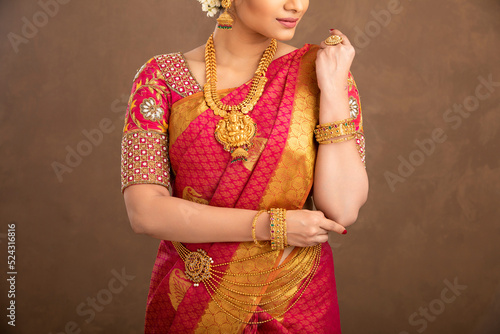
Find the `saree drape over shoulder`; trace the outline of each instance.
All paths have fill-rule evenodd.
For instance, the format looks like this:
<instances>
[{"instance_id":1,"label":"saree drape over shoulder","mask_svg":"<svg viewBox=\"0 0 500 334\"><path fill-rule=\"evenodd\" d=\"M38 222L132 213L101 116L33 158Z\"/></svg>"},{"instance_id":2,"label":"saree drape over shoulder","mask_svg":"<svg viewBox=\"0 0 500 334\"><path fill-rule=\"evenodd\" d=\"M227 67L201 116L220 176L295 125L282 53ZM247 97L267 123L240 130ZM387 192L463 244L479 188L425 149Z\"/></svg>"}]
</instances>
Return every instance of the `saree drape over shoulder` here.
<instances>
[{"instance_id":1,"label":"saree drape over shoulder","mask_svg":"<svg viewBox=\"0 0 500 334\"><path fill-rule=\"evenodd\" d=\"M135 77L126 117L122 145L122 190L131 185L148 183L171 187L172 196L211 206L257 210L278 207L290 209L303 209L312 188L317 148L313 131L318 122L319 110L319 90L315 73L315 63L318 46L307 44L301 48L274 60L267 70L268 81L263 94L255 107L249 114L258 127L247 160L231 163L231 156L214 137L215 128L221 117L214 114L205 103L202 89L192 75L182 54L178 53L155 56L138 71ZM170 241L163 240L160 244L152 275L146 310L145 333L341 333L332 251L328 243L322 243L320 261L310 282L300 282L287 291L281 299L271 300L265 296L251 301L272 307L272 312L266 312L259 306L253 307L253 313L245 313L230 303L219 300L202 284L196 288L185 274L184 263ZM227 275L251 282L248 274L278 267L283 250L245 262L234 262L239 259L270 251L270 245L260 247L251 242L225 243L184 244L191 252L201 248L212 257L215 263L232 262L223 268ZM358 133L357 142L361 157L364 162L364 139L358 90L350 74L348 84L351 111ZM218 91L222 102L235 105L245 99L250 87L250 81L240 87ZM286 277L276 283L261 286L258 290L267 291L282 287L288 283ZM294 262L300 249L296 247L283 263ZM264 278L269 282L274 274L286 276L287 266Z\"/></svg>"}]
</instances>

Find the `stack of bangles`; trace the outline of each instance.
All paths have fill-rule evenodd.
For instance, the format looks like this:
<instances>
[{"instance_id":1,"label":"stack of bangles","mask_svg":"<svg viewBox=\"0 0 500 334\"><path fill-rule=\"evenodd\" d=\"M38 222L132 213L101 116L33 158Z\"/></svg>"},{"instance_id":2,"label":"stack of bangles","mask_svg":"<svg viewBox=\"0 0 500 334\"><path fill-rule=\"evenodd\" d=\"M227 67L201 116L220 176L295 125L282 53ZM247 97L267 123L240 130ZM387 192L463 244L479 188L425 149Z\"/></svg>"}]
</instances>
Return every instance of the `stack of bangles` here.
<instances>
[{"instance_id":1,"label":"stack of bangles","mask_svg":"<svg viewBox=\"0 0 500 334\"><path fill-rule=\"evenodd\" d=\"M315 137L319 144L323 144L338 143L354 139L356 136L356 126L354 122L354 118L349 118L347 119L341 120L330 123L322 124L317 125L314 131Z\"/></svg>"},{"instance_id":2,"label":"stack of bangles","mask_svg":"<svg viewBox=\"0 0 500 334\"><path fill-rule=\"evenodd\" d=\"M270 216L271 246L272 250L281 250L288 246L287 243L287 237L286 214L286 209L280 208L272 208L268 210L260 210L256 215L253 220L252 225L252 236L255 244L260 246L262 245L256 238L256 223L258 218L260 214L267 211Z\"/></svg>"},{"instance_id":3,"label":"stack of bangles","mask_svg":"<svg viewBox=\"0 0 500 334\"><path fill-rule=\"evenodd\" d=\"M347 119L336 121L331 123L321 124L317 125L314 131L315 136L318 143L321 144L338 143L351 140L356 138L356 126L354 122L354 118L347 118ZM270 216L271 246L272 250L281 250L288 246L287 241L286 209L280 208L272 208L268 210L260 210L253 219L252 226L252 235L254 243L259 246L263 245L256 239L256 223L260 214L267 211Z\"/></svg>"}]
</instances>

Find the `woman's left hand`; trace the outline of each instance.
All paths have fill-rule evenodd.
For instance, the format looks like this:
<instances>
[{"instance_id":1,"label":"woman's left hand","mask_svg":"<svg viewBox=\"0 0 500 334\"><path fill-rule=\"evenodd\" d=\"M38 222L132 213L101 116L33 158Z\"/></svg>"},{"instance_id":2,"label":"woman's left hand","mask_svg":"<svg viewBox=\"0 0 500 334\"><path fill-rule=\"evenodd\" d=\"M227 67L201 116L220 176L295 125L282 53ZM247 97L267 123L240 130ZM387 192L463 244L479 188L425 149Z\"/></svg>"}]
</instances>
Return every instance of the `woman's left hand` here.
<instances>
[{"instance_id":1,"label":"woman's left hand","mask_svg":"<svg viewBox=\"0 0 500 334\"><path fill-rule=\"evenodd\" d=\"M346 36L341 31L334 29L329 31L331 35L339 35L343 39L341 43L333 46L326 45L324 39L322 42L318 51L316 61L316 69L318 84L321 91L327 92L343 91L347 85L347 81L350 68L355 55L355 50Z\"/></svg>"}]
</instances>

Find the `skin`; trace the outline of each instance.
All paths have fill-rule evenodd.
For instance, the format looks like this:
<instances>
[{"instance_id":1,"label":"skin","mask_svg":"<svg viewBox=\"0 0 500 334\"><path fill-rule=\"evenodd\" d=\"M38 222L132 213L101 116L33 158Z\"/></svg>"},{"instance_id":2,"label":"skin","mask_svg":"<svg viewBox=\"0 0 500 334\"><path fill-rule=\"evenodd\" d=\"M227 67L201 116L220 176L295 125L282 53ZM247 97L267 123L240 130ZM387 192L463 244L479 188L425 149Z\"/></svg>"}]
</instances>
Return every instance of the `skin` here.
<instances>
[{"instance_id":1,"label":"skin","mask_svg":"<svg viewBox=\"0 0 500 334\"><path fill-rule=\"evenodd\" d=\"M286 216L289 245L303 247L328 242L328 232L345 233L345 228L356 221L359 209L366 201L368 190L368 181L365 169L360 159L355 142L351 141L340 143L319 145L312 194L317 211L305 210L287 210ZM164 240L172 240L188 243L223 242L243 242L252 241L251 222L258 211L242 209L214 207L200 204L171 196L165 186L142 184L129 186L123 194L132 228L135 232ZM309 0L234 0L230 12L235 20L231 31L215 29L214 33L217 67L218 89L237 87L252 78L264 51L268 46L272 37L285 42L292 38L296 28L285 28L276 18L299 18L298 26L309 5ZM325 123L349 117L347 86L348 73L354 57L354 50L347 37L338 30L331 30L331 34L341 35L345 40L338 46L327 46L322 42L316 60L318 84L321 90L320 111L320 123ZM205 81L204 44L184 54L191 70L199 83L203 85ZM270 240L269 215L264 213L259 216L256 226L257 240ZM279 41L275 59L297 49ZM282 257L282 261L291 250L290 246Z\"/></svg>"}]
</instances>

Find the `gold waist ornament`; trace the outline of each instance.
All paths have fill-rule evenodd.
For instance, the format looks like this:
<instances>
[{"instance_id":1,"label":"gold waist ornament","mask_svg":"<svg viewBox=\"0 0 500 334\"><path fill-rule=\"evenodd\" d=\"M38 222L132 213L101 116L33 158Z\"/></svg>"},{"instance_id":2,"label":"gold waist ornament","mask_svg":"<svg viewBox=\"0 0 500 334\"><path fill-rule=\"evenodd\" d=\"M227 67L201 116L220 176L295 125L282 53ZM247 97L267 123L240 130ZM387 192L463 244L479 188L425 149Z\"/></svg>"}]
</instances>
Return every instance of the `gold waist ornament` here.
<instances>
[{"instance_id":1,"label":"gold waist ornament","mask_svg":"<svg viewBox=\"0 0 500 334\"><path fill-rule=\"evenodd\" d=\"M256 133L256 123L246 114L252 110L263 93L267 81L266 74L268 67L274 57L277 47L277 43L276 39L272 39L270 44L263 54L253 78L251 88L244 101L236 105L227 105L222 103L217 94L217 68L214 43L212 33L207 42L205 48L206 80L204 87L204 97L209 108L213 110L215 115L223 117L219 122L215 131L215 137L217 141L223 145L225 150L231 153L232 161L247 160L249 148L252 146L252 140Z\"/></svg>"},{"instance_id":2,"label":"gold waist ornament","mask_svg":"<svg viewBox=\"0 0 500 334\"><path fill-rule=\"evenodd\" d=\"M277 251L273 250L224 263L217 263L202 249L192 252L179 242L172 242L182 260L185 264L185 273L188 279L192 281L194 286L198 287L202 282L216 305L226 314L238 322L248 324L259 324L274 320L284 314L295 305L302 296L315 275L320 262L322 244L310 247L298 248L297 254L290 260L281 264L274 268L244 274L218 270L219 267L255 260L271 255ZM250 314L267 312L272 318L262 321L253 322L245 320ZM265 287L271 287L278 284L279 286L269 291L261 292ZM268 281L268 277L278 272L276 276ZM249 282L242 282L241 278L246 278ZM221 305L226 304L233 312ZM296 300L292 301L293 296L297 296ZM259 306L262 310L254 310ZM294 287L298 290L293 292Z\"/></svg>"}]
</instances>

